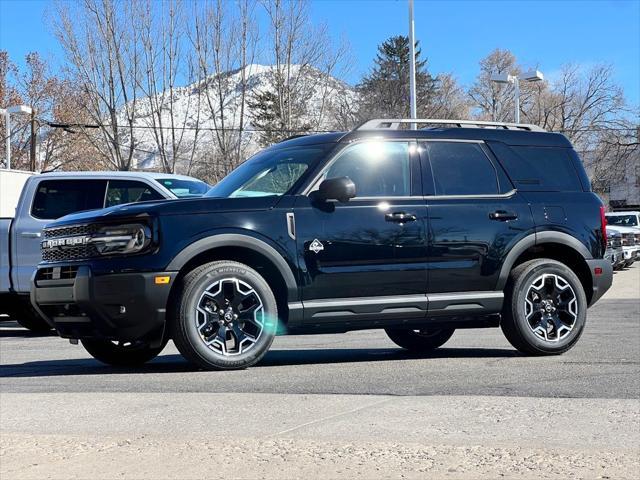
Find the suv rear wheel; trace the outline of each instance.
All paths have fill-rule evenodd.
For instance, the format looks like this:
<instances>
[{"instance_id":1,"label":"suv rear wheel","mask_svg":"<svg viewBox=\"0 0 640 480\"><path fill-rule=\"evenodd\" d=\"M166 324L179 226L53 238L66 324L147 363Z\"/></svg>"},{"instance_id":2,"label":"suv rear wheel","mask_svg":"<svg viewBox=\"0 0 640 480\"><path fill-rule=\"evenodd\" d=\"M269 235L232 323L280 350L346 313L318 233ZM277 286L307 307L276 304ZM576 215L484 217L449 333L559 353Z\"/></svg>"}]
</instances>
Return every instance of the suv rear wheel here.
<instances>
[{"instance_id":1,"label":"suv rear wheel","mask_svg":"<svg viewBox=\"0 0 640 480\"><path fill-rule=\"evenodd\" d=\"M575 345L582 333L586 322L587 300L582 284L574 272L565 265L552 259L536 259L524 263L515 268L511 273L505 295L501 326L506 337L515 348L524 353L534 355L550 355L564 353Z\"/></svg>"},{"instance_id":2,"label":"suv rear wheel","mask_svg":"<svg viewBox=\"0 0 640 480\"><path fill-rule=\"evenodd\" d=\"M180 353L188 360L205 369L225 370L246 368L260 361L271 345L275 336L278 315L275 297L264 278L247 265L232 261L216 261L199 266L184 277L182 289L177 300L173 329L173 339Z\"/></svg>"},{"instance_id":3,"label":"suv rear wheel","mask_svg":"<svg viewBox=\"0 0 640 480\"><path fill-rule=\"evenodd\" d=\"M399 346L413 352L427 352L435 349L441 346L449 340L456 329L450 328L440 328L438 329L420 329L416 330L398 329L386 329L386 332L390 339Z\"/></svg>"}]
</instances>

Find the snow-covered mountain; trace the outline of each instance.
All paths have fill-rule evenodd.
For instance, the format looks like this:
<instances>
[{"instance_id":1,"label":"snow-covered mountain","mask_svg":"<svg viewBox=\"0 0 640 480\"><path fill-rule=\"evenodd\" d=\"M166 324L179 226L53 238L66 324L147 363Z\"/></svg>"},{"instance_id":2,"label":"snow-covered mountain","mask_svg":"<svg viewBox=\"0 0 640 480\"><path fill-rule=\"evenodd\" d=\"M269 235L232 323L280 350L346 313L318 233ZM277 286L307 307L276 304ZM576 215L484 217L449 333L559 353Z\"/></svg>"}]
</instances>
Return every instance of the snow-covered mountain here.
<instances>
[{"instance_id":1,"label":"snow-covered mountain","mask_svg":"<svg viewBox=\"0 0 640 480\"><path fill-rule=\"evenodd\" d=\"M159 154L162 144L168 152L172 151L172 145L178 145L177 171L187 171L191 163L210 155L219 148L224 127L224 141L233 142L237 140L237 131L243 124L242 146L247 155L259 149L259 134L255 127L255 110L249 106L256 101L256 96L265 92L275 92L276 70L274 66L252 64L241 70L230 71L217 76L212 76L201 82L174 89L172 94L168 90L151 97L137 99L135 107L135 129L136 163L139 168L157 168L163 163ZM294 108L303 111L297 123L310 125L313 130L332 130L343 128L345 111L355 102L356 94L353 88L341 81L314 68L292 65L290 74L292 89L297 92L298 103ZM247 89L243 106L242 97L242 76L246 79ZM127 137L120 142L129 144L131 138ZM125 113L124 107L120 115L124 121Z\"/></svg>"}]
</instances>

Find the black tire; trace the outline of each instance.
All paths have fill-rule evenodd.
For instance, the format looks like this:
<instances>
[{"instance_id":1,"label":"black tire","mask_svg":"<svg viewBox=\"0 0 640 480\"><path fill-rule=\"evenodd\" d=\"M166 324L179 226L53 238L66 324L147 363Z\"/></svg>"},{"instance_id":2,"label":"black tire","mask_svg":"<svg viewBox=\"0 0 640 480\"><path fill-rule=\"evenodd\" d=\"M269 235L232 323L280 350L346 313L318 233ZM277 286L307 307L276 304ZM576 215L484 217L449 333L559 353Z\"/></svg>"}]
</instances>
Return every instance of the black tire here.
<instances>
[{"instance_id":1,"label":"black tire","mask_svg":"<svg viewBox=\"0 0 640 480\"><path fill-rule=\"evenodd\" d=\"M387 329L385 330L390 339L399 346L413 352L423 353L431 351L445 344L451 337L456 329L450 328L439 328L437 329L422 329L418 330L398 329Z\"/></svg>"},{"instance_id":2,"label":"black tire","mask_svg":"<svg viewBox=\"0 0 640 480\"><path fill-rule=\"evenodd\" d=\"M520 352L531 355L556 355L564 353L573 347L579 339L584 329L586 322L587 301L583 286L574 272L562 263L551 259L542 258L529 261L518 266L511 272L507 285L501 321L501 328L508 341ZM545 320L544 328L539 324L535 324L536 318L542 318L546 314L534 312L543 312L544 308L537 309L533 303L529 302L533 325L526 318L526 300L535 281L540 279L545 273L551 278L559 278L570 285L574 300L573 307L576 311L567 317L572 319L572 323L568 327L563 320L561 328L556 330L555 319ZM559 335L560 330L570 328L572 329L565 335ZM539 333L533 333L536 326ZM554 330L557 332L554 340ZM560 313L559 302L557 309Z\"/></svg>"},{"instance_id":3,"label":"black tire","mask_svg":"<svg viewBox=\"0 0 640 480\"><path fill-rule=\"evenodd\" d=\"M242 369L252 366L261 360L272 344L276 331L278 315L276 299L266 280L249 266L233 261L215 261L198 267L185 275L175 306L174 317L172 321L172 334L174 342L180 352L187 360L204 369L211 370L223 370ZM252 306L243 312L243 302L234 311L235 295L227 294L223 289L230 288L236 292L240 291L240 281L245 291L236 294L251 299ZM227 312L230 307L237 319L227 323ZM246 336L248 328L252 329L253 335ZM228 342L233 342L232 346L228 348ZM245 338L238 341L239 335ZM225 341L220 341L224 335Z\"/></svg>"},{"instance_id":4,"label":"black tire","mask_svg":"<svg viewBox=\"0 0 640 480\"><path fill-rule=\"evenodd\" d=\"M43 334L52 330L52 328L31 305L24 302L19 308L15 318L18 324L34 333Z\"/></svg>"},{"instance_id":5,"label":"black tire","mask_svg":"<svg viewBox=\"0 0 640 480\"><path fill-rule=\"evenodd\" d=\"M117 342L104 339L82 339L82 344L89 354L101 362L116 367L134 367L139 366L155 358L165 348L166 340L159 347L150 347L148 343L143 341L129 342Z\"/></svg>"}]
</instances>

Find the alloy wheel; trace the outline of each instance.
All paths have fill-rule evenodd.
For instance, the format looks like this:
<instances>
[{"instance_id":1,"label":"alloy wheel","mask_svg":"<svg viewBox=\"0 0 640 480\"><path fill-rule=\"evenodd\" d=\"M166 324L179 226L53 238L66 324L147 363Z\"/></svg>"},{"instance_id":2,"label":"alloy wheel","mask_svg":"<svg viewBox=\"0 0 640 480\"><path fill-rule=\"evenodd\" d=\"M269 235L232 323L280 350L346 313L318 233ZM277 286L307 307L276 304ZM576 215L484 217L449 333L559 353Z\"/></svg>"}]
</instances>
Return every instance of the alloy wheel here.
<instances>
[{"instance_id":1,"label":"alloy wheel","mask_svg":"<svg viewBox=\"0 0 640 480\"><path fill-rule=\"evenodd\" d=\"M568 281L558 274L546 273L537 277L528 288L525 300L525 316L530 329L535 335L548 342L559 342L568 336L574 328L578 315L578 304L576 294Z\"/></svg>"},{"instance_id":2,"label":"alloy wheel","mask_svg":"<svg viewBox=\"0 0 640 480\"><path fill-rule=\"evenodd\" d=\"M256 290L247 283L236 278L225 278L210 284L204 291L197 302L195 321L200 338L208 348L219 354L226 356L239 355L248 351L257 343L263 331L265 318L263 302Z\"/></svg>"}]
</instances>

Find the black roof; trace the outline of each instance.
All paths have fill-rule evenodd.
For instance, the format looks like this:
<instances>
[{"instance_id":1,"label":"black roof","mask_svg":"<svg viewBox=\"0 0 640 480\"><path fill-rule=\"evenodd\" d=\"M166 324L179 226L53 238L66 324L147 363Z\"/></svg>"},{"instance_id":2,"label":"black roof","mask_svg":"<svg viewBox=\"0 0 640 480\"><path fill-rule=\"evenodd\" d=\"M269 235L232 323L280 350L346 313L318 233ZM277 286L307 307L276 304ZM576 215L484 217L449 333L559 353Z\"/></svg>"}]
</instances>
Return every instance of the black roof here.
<instances>
[{"instance_id":1,"label":"black roof","mask_svg":"<svg viewBox=\"0 0 640 480\"><path fill-rule=\"evenodd\" d=\"M521 145L572 148L571 142L563 135L559 133L513 130L490 128L455 128L429 128L414 130L356 130L348 132L336 132L307 135L298 137L278 143L277 147L300 145L309 145L325 143L349 142L369 138L440 139L498 141L510 145Z\"/></svg>"}]
</instances>

